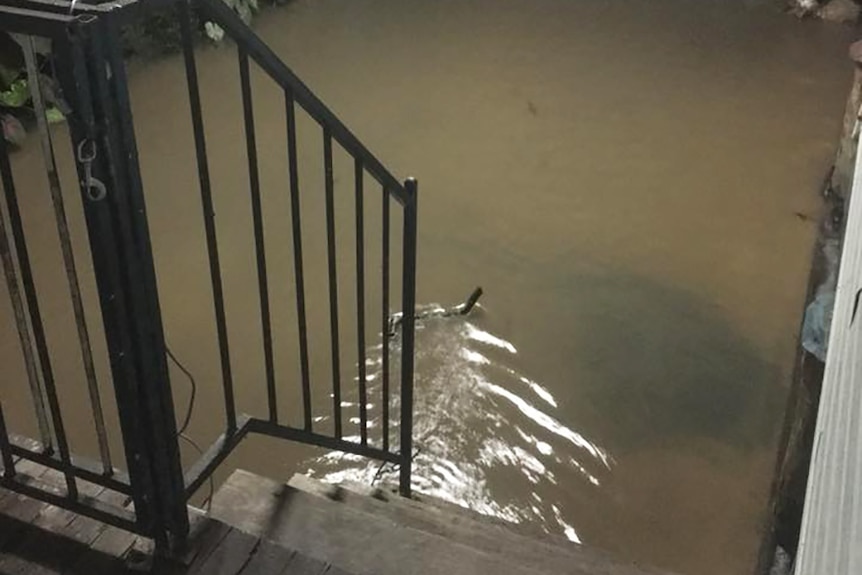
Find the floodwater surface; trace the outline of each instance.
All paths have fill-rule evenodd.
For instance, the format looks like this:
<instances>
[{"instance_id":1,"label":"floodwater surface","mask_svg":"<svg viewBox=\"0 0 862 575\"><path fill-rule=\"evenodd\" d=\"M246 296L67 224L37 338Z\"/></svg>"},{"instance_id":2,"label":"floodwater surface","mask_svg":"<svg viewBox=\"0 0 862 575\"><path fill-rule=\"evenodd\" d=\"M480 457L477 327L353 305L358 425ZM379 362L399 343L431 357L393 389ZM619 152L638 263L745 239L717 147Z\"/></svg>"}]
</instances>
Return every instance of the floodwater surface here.
<instances>
[{"instance_id":1,"label":"floodwater surface","mask_svg":"<svg viewBox=\"0 0 862 575\"><path fill-rule=\"evenodd\" d=\"M471 316L423 321L417 332L414 487L472 508L681 573L750 573L760 538L820 207L818 189L834 155L851 68L845 54L851 34L839 26L791 19L765 3L712 1L455 0L298 0L259 15L255 30L397 176L419 178L419 303L458 304L479 284L486 293ZM198 390L189 436L208 445L223 429L221 378L184 69L178 56L131 66L131 93L168 345L196 379ZM265 417L266 396L257 282L236 51L228 44L197 51L236 388L241 410ZM259 69L252 70L279 395L282 421L299 425L299 385L283 94ZM51 345L64 399L81 407L67 416L74 449L94 453L70 311L36 137L14 159ZM316 424L331 426L321 131L302 114L298 124ZM298 471L331 480L397 477L375 462L254 437L229 458L216 480L237 466L285 480ZM354 291L352 163L337 149L335 169L342 340L347 435L358 434L356 423ZM4 304L0 348L6 389L21 397L9 419L19 429L33 429L20 355L8 304ZM379 190L366 178L370 318L379 314ZM374 323L367 333L372 439L379 439L380 331ZM75 189L65 189L88 306L96 308ZM90 315L104 395L111 396L97 314ZM188 401L188 381L172 366L178 413ZM70 158L61 153L60 169L73 182ZM65 130L55 131L65 150Z\"/></svg>"}]
</instances>

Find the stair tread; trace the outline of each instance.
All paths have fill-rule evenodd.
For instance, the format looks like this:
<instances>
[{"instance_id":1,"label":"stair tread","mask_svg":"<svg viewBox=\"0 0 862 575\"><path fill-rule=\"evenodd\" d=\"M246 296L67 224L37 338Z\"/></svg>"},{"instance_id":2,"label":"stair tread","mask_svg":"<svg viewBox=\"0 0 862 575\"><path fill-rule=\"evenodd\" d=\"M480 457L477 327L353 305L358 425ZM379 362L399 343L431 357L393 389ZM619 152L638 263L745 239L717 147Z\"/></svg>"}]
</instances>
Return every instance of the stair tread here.
<instances>
[{"instance_id":1,"label":"stair tread","mask_svg":"<svg viewBox=\"0 0 862 575\"><path fill-rule=\"evenodd\" d=\"M466 544L490 554L523 564L527 564L542 572L554 573L565 572L575 563L589 568L591 573L597 573L611 565L615 565L617 570L610 573L647 574L644 569L613 557L601 550L576 544L556 535L544 538L532 532L514 528L518 526L495 518L489 518L465 508L425 495L422 500L409 499L358 482L344 482L338 485L328 484L298 473L291 478L289 485L307 492L346 504L373 514L386 517L399 524Z\"/></svg>"},{"instance_id":2,"label":"stair tread","mask_svg":"<svg viewBox=\"0 0 862 575\"><path fill-rule=\"evenodd\" d=\"M405 524L407 518L418 516L415 511L402 511L402 521L396 521L376 505L387 505L383 501L367 502L365 506L347 504L327 497L320 489L312 493L239 470L234 473L213 497L212 515L244 531L287 546L355 573L387 575L403 574L458 575L494 573L510 573L514 575L536 575L547 573L622 575L645 575L649 572L613 561L598 562L593 555L565 554L566 562L555 559L553 564L542 564L528 559L542 554L527 551L535 542L525 538L519 561L488 548L487 533L477 535L483 546L472 546L472 540L454 540L438 533L419 528L421 520ZM450 532L462 538L470 531L454 529ZM513 541L507 534L503 539Z\"/></svg>"},{"instance_id":3,"label":"stair tread","mask_svg":"<svg viewBox=\"0 0 862 575\"><path fill-rule=\"evenodd\" d=\"M346 489L361 495L373 497L396 506L412 508L420 511L433 510L445 516L455 516L460 521L466 521L486 528L490 526L497 527L507 533L512 533L519 536L549 544L554 544L567 549L577 545L562 535L542 532L531 526L506 520L499 517L486 515L465 507L434 496L414 491L412 498L404 498L399 495L397 486L383 484L379 488L353 481L346 481L339 484Z\"/></svg>"},{"instance_id":4,"label":"stair tread","mask_svg":"<svg viewBox=\"0 0 862 575\"><path fill-rule=\"evenodd\" d=\"M239 470L233 473L213 498L211 515L241 530L290 547L300 552L358 574L390 575L435 575L482 574L496 572L517 575L538 575L528 566L511 566L482 552L427 533L399 525L391 521L296 489L285 484Z\"/></svg>"}]
</instances>

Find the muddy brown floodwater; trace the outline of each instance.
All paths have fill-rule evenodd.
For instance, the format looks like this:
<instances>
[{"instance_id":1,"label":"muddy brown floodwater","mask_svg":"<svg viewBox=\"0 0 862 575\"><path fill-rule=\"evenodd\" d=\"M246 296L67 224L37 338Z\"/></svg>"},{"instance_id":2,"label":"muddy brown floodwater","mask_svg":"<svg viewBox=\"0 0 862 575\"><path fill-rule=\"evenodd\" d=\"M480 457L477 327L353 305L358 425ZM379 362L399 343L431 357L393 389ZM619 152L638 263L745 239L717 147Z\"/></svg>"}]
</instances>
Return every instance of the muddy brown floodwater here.
<instances>
[{"instance_id":1,"label":"muddy brown floodwater","mask_svg":"<svg viewBox=\"0 0 862 575\"><path fill-rule=\"evenodd\" d=\"M717 1L454 0L298 0L260 15L255 29L398 176L420 179L419 302L456 304L478 284L486 288L481 308L469 317L425 322L417 335L416 487L451 500L684 574L750 573L765 512L781 412L786 396L820 202L817 191L832 158L850 77L847 28L786 18L766 3ZM189 434L203 444L214 440L223 424L218 358L183 66L175 57L131 66L131 87L167 340L198 381L199 393ZM238 401L244 411L265 414L264 374L236 52L227 45L198 51ZM281 405L284 419L297 421L298 378L282 94L257 70L253 76ZM49 332L74 450L92 455L94 444L56 237L35 137L13 157ZM312 334L312 375L324 390L329 380L320 134L308 118L300 118L301 172ZM237 466L282 479L301 471L332 480L371 477L376 464L272 440L250 439L228 461L217 480ZM0 336L4 399L12 403L11 426L33 433L23 369L8 304L3 303ZM351 270L351 164L336 154L340 269ZM64 127L54 129L64 151L59 158L79 262L88 258ZM102 391L110 397L103 337L91 313ZM345 374L356 364L354 326L342 325ZM369 372L375 392L381 334L369 329ZM188 382L172 367L178 412L188 400ZM318 390L314 409L321 426L329 425L329 398ZM90 267L82 262L85 293L90 311L96 310ZM353 306L351 276L341 281L343 309ZM378 230L378 211L367 208L368 230ZM371 424L378 425L379 405L371 404ZM369 250L369 270L380 265Z\"/></svg>"}]
</instances>

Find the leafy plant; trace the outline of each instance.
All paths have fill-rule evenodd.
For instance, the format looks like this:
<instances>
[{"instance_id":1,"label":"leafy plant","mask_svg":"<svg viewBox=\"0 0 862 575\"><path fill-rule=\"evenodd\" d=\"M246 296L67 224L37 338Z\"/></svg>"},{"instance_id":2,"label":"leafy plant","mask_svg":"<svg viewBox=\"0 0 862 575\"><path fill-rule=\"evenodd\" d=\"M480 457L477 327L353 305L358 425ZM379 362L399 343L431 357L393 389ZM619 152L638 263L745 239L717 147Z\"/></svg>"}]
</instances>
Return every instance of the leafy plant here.
<instances>
[{"instance_id":1,"label":"leafy plant","mask_svg":"<svg viewBox=\"0 0 862 575\"><path fill-rule=\"evenodd\" d=\"M148 12L123 28L121 36L125 52L130 55L136 55L146 58L151 58L173 53L179 50L181 43L181 32L175 9L172 6Z\"/></svg>"},{"instance_id":2,"label":"leafy plant","mask_svg":"<svg viewBox=\"0 0 862 575\"><path fill-rule=\"evenodd\" d=\"M259 12L259 4L257 0L223 0L225 4L232 8L237 14L246 24L250 24L255 13ZM215 42L220 42L224 36L224 31L217 24L210 22L205 22L204 27L205 35L211 40Z\"/></svg>"},{"instance_id":3,"label":"leafy plant","mask_svg":"<svg viewBox=\"0 0 862 575\"><path fill-rule=\"evenodd\" d=\"M19 108L24 106L30 98L30 91L28 81L23 78L19 78L11 83L8 88L0 93L0 105L13 108Z\"/></svg>"},{"instance_id":4,"label":"leafy plant","mask_svg":"<svg viewBox=\"0 0 862 575\"><path fill-rule=\"evenodd\" d=\"M32 124L35 112L32 100L31 86L24 70L0 65L0 124L2 137L14 145L21 146L26 136L26 130L25 123ZM40 73L38 77L44 101L47 107L45 113L48 123L64 122L68 107L59 94L54 80L50 76Z\"/></svg>"}]
</instances>

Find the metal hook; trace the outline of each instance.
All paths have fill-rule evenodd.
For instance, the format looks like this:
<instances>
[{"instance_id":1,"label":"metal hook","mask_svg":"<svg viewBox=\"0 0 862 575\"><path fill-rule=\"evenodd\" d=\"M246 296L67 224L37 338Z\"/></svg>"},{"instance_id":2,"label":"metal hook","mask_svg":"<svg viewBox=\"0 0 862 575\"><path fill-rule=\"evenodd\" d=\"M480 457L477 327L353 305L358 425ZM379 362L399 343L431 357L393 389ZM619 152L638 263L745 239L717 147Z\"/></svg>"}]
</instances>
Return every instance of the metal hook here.
<instances>
[{"instance_id":1,"label":"metal hook","mask_svg":"<svg viewBox=\"0 0 862 575\"><path fill-rule=\"evenodd\" d=\"M88 198L92 201L101 201L106 197L107 193L105 185L97 178L90 176L88 182L84 182L87 190L86 193Z\"/></svg>"},{"instance_id":2,"label":"metal hook","mask_svg":"<svg viewBox=\"0 0 862 575\"><path fill-rule=\"evenodd\" d=\"M77 147L77 158L80 163L86 164L92 162L96 157L96 146L94 141L87 138L83 138L79 143ZM89 143L90 145L90 153L85 155L84 151L84 146Z\"/></svg>"},{"instance_id":3,"label":"metal hook","mask_svg":"<svg viewBox=\"0 0 862 575\"><path fill-rule=\"evenodd\" d=\"M84 178L81 183L85 189L85 193L89 200L94 201L99 201L104 199L107 195L107 191L104 183L92 175L92 163L95 159L97 155L97 148L94 140L85 138L78 143L77 150L77 158L84 168ZM89 154L85 148L88 143L90 143Z\"/></svg>"}]
</instances>

